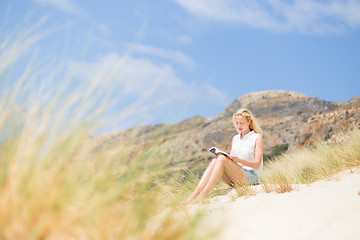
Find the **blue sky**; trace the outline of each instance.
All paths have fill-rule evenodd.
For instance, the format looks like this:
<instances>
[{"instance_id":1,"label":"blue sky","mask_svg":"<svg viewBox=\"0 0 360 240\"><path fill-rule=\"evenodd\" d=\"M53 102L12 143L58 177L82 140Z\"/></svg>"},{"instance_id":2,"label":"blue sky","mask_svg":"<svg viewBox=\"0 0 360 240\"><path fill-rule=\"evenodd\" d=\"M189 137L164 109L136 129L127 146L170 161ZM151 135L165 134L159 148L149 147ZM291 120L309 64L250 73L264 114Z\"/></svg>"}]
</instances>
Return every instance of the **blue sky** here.
<instances>
[{"instance_id":1,"label":"blue sky","mask_svg":"<svg viewBox=\"0 0 360 240\"><path fill-rule=\"evenodd\" d=\"M234 100L247 93L268 90L281 90L301 92L309 96L335 102L345 102L360 94L360 0L271 0L267 1L251 0L240 1L232 0L155 0L151 1L79 0L5 0L0 3L1 34L5 35L18 28L24 29L43 21L39 28L48 34L45 38L37 42L33 49L39 59L54 59L58 63L65 62L80 69L82 77L99 74L116 86L123 86L117 94L118 100L115 110L124 113L118 121L107 128L104 132L117 131L137 125L160 123L175 123L195 115L212 117L220 113Z\"/></svg>"}]
</instances>

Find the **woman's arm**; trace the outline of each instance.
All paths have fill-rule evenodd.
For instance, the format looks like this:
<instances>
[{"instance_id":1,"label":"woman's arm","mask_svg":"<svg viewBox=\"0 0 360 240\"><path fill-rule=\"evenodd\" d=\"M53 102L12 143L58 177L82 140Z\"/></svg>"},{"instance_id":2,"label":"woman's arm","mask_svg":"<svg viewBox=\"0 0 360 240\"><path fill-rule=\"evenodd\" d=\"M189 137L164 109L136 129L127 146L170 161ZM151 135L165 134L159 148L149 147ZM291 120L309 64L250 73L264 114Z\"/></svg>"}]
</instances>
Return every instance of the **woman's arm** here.
<instances>
[{"instance_id":1,"label":"woman's arm","mask_svg":"<svg viewBox=\"0 0 360 240\"><path fill-rule=\"evenodd\" d=\"M228 157L232 160L253 168L258 168L260 167L263 156L263 140L262 135L260 135L256 138L255 145L255 157L254 161L245 160L233 155L231 155Z\"/></svg>"}]
</instances>

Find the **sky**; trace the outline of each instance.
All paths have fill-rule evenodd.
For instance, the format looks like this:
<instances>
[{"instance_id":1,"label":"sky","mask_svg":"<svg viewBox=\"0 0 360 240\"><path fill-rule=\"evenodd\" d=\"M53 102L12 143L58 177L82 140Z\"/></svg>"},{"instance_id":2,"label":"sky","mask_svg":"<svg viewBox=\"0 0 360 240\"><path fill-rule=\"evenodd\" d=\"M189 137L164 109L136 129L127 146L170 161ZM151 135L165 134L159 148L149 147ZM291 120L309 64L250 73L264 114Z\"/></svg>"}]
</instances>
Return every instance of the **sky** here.
<instances>
[{"instance_id":1,"label":"sky","mask_svg":"<svg viewBox=\"0 0 360 240\"><path fill-rule=\"evenodd\" d=\"M270 90L296 91L311 97L317 97L323 100L335 102L346 102L360 94L360 0L271 0L267 1L253 0L155 0L151 1L139 0L126 1L104 0L1 0L0 5L0 34L6 35L17 29L30 28L34 26L46 33L46 37L38 41L32 51L40 59L54 59L58 63L66 63L78 69L83 79L98 74L118 88L115 111L124 113L116 123L102 130L103 133L123 130L132 126L162 123L176 123L193 116L213 117L224 111L232 101L248 93Z\"/></svg>"}]
</instances>

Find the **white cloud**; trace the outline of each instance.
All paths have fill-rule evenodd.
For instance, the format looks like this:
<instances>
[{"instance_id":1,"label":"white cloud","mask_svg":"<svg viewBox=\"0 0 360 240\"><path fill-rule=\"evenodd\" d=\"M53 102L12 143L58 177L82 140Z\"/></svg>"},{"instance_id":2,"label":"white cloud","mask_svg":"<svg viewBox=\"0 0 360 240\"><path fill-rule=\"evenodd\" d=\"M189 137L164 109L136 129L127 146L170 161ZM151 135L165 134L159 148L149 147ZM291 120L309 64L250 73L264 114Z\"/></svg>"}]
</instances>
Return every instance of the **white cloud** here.
<instances>
[{"instance_id":1,"label":"white cloud","mask_svg":"<svg viewBox=\"0 0 360 240\"><path fill-rule=\"evenodd\" d=\"M260 0L245 0L241 1L229 0L200 0L196 1L188 0L173 0L188 11L197 16L223 22L239 23L262 29L281 31L297 31L304 33L317 34L342 31L346 29L360 26L360 0L326 0L322 1L308 0L296 0L292 1L278 0L270 0L266 1Z\"/></svg>"},{"instance_id":2,"label":"white cloud","mask_svg":"<svg viewBox=\"0 0 360 240\"><path fill-rule=\"evenodd\" d=\"M83 11L80 7L75 1L76 0L34 0L37 4L42 5L52 5L61 10L69 13L76 14L81 14Z\"/></svg>"},{"instance_id":3,"label":"white cloud","mask_svg":"<svg viewBox=\"0 0 360 240\"><path fill-rule=\"evenodd\" d=\"M151 46L140 44L129 43L125 45L127 45L131 53L137 53L154 56L173 61L177 63L179 63L183 65L189 69L193 69L195 65L193 59L188 56L184 54L180 51L176 50L165 49Z\"/></svg>"},{"instance_id":4,"label":"white cloud","mask_svg":"<svg viewBox=\"0 0 360 240\"><path fill-rule=\"evenodd\" d=\"M166 64L156 64L146 59L123 56L111 53L94 62L88 63L71 63L71 67L75 69L79 69L81 73L81 78L87 81L92 78L95 81L101 81L101 85L108 90L108 95L112 94L116 100L115 110L117 108L116 123L117 128L111 131L118 130L132 126L154 122L178 122L189 116L189 106L197 108L205 107L211 105L215 107L227 104L229 100L223 93L210 85L206 84L199 85L197 84L187 83L178 77L172 67ZM86 85L91 90L92 86L99 87L98 83L87 82ZM195 113L191 115L201 114Z\"/></svg>"}]
</instances>

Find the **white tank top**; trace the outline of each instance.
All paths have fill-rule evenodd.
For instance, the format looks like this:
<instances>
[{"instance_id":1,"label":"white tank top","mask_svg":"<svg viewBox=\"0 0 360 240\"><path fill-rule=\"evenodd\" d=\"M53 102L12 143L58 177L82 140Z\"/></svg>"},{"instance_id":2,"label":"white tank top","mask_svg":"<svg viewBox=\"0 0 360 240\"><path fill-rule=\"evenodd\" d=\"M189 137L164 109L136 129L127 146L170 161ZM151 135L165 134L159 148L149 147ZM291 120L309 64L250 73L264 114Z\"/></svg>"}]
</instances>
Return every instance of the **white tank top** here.
<instances>
[{"instance_id":1,"label":"white tank top","mask_svg":"<svg viewBox=\"0 0 360 240\"><path fill-rule=\"evenodd\" d=\"M234 135L231 152L232 153L229 154L238 156L240 158L251 161L254 161L255 157L255 143L256 139L260 134L253 132L255 131L250 131L250 132L246 134L243 138L242 140L240 137L240 133L235 136ZM244 169L253 170L257 176L261 176L261 174L263 167L263 160L262 158L260 168L253 168L239 163L237 164L241 165Z\"/></svg>"}]
</instances>

